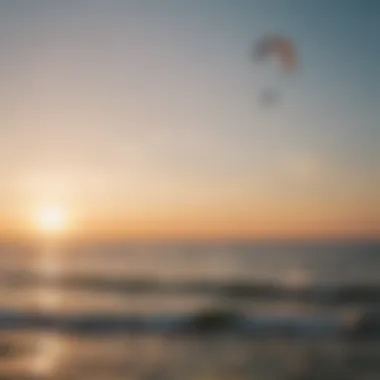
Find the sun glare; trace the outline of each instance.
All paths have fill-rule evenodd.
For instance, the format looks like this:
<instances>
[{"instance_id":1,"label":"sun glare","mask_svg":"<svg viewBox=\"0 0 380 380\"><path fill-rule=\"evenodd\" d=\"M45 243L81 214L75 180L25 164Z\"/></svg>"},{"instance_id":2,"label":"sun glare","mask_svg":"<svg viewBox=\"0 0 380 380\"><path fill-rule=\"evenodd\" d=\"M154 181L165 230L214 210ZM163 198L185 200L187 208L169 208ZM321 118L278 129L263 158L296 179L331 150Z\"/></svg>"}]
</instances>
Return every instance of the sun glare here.
<instances>
[{"instance_id":1,"label":"sun glare","mask_svg":"<svg viewBox=\"0 0 380 380\"><path fill-rule=\"evenodd\" d=\"M48 207L43 209L38 213L36 222L37 226L41 231L48 232L58 232L64 230L66 226L66 219L63 210L57 207Z\"/></svg>"}]
</instances>

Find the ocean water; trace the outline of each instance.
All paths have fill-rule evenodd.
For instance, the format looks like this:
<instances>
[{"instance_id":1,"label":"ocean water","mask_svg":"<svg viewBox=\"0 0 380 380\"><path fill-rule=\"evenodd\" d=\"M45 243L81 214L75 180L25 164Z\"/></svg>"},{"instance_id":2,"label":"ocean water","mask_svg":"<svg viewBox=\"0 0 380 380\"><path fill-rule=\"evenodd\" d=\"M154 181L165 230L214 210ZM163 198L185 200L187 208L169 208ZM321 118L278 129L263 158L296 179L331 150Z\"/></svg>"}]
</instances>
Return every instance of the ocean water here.
<instances>
[{"instance_id":1,"label":"ocean water","mask_svg":"<svg viewBox=\"0 0 380 380\"><path fill-rule=\"evenodd\" d=\"M369 339L352 339L349 333L364 312L375 309L380 299L380 244L376 242L223 242L90 242L74 243L51 241L31 244L1 244L0 252L0 378L103 379L334 379L380 379L380 340L374 335ZM208 324L199 322L204 314L209 316Z\"/></svg>"}]
</instances>

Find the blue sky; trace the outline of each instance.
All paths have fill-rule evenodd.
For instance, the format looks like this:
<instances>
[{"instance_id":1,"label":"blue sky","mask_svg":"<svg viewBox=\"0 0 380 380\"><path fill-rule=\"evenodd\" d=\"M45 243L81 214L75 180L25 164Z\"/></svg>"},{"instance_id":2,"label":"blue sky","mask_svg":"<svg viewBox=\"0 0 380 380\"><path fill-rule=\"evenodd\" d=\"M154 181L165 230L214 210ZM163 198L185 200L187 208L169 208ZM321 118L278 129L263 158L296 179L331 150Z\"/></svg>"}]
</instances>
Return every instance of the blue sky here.
<instances>
[{"instance_id":1,"label":"blue sky","mask_svg":"<svg viewBox=\"0 0 380 380\"><path fill-rule=\"evenodd\" d=\"M16 0L0 2L1 104L0 148L3 154L0 172L6 180L0 192L4 200L0 212L9 217L17 204L21 211L33 204L53 200L82 211L89 218L124 220L155 215L157 220L168 214L172 218L206 218L207 213L227 222L231 214L250 222L258 215L270 215L275 219L295 223L297 212L315 216L315 223L344 221L343 225L357 223L373 229L379 227L380 159L380 75L378 39L380 35L380 5L377 1L245 0L200 0L78 1ZM250 58L253 44L268 33L280 33L294 41L302 66L294 77L277 82L276 70L267 72ZM278 84L282 99L273 107L264 107L257 98L267 83Z\"/></svg>"}]
</instances>

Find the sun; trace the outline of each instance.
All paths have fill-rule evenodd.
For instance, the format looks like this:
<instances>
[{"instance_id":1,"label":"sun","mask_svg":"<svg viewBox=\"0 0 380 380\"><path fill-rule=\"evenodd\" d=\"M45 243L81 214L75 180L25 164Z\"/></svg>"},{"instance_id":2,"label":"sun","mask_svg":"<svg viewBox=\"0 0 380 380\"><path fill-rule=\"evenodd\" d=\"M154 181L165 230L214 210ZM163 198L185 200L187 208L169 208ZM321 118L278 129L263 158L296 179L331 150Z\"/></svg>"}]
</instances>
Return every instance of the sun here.
<instances>
[{"instance_id":1,"label":"sun","mask_svg":"<svg viewBox=\"0 0 380 380\"><path fill-rule=\"evenodd\" d=\"M62 209L56 206L50 206L41 209L37 214L36 221L36 225L38 229L44 232L58 232L63 231L66 227L67 222L65 213Z\"/></svg>"}]
</instances>

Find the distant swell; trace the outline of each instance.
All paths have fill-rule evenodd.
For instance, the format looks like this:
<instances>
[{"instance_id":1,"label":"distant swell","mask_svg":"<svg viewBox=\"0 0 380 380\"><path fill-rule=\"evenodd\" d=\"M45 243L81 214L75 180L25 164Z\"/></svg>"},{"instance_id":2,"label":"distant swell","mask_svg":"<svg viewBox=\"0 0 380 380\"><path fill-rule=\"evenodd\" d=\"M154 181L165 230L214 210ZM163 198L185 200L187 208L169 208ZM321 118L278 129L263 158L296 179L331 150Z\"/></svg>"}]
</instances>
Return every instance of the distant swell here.
<instances>
[{"instance_id":1,"label":"distant swell","mask_svg":"<svg viewBox=\"0 0 380 380\"><path fill-rule=\"evenodd\" d=\"M100 276L68 276L50 279L28 273L12 273L2 276L2 284L10 289L34 286L54 286L63 290L66 289L99 293L146 294L210 295L230 298L280 300L285 300L334 305L376 303L380 301L380 285L365 285L361 284L320 286L316 285L293 287L275 284L251 282L219 282L221 283L203 281L193 282L166 281L147 279L137 279Z\"/></svg>"}]
</instances>

